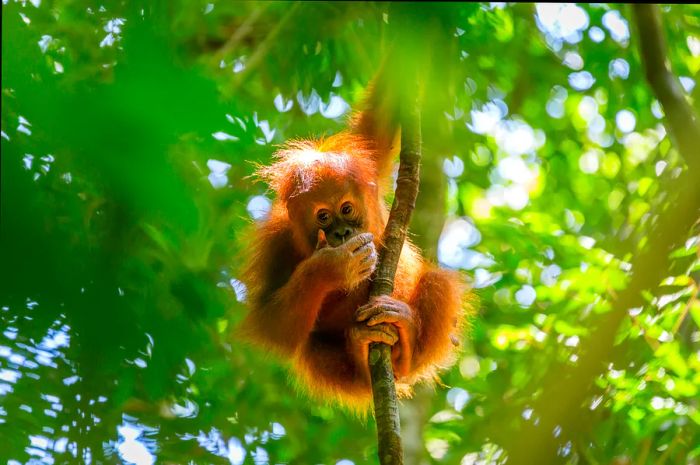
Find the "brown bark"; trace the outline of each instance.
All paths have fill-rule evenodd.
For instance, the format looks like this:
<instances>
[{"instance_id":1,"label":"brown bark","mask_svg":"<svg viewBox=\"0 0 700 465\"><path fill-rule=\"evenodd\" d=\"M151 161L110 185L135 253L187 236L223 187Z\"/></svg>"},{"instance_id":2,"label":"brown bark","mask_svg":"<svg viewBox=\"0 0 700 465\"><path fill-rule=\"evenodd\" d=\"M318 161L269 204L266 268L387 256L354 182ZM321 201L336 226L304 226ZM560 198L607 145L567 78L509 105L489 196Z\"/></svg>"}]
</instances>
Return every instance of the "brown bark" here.
<instances>
[{"instance_id":1,"label":"brown bark","mask_svg":"<svg viewBox=\"0 0 700 465\"><path fill-rule=\"evenodd\" d=\"M402 129L400 159L400 164L394 201L383 237L384 246L379 252L379 264L373 279L369 296L391 295L394 285L394 277L412 213L415 206L419 185L420 143L420 118L416 106L411 104L401 110L401 125ZM403 453L400 432L400 423L397 398L391 361L391 347L385 344L373 344L370 349L369 360L372 382L375 416L377 424L379 461L381 465L403 465Z\"/></svg>"}]
</instances>

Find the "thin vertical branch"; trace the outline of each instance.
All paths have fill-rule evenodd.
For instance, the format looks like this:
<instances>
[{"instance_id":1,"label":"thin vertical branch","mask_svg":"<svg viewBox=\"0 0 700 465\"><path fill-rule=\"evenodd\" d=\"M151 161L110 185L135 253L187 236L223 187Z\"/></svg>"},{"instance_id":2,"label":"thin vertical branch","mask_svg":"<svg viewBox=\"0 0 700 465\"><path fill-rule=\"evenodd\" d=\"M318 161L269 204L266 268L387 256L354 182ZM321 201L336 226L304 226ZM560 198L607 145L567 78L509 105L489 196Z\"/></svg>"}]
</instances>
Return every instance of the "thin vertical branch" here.
<instances>
[{"instance_id":1,"label":"thin vertical branch","mask_svg":"<svg viewBox=\"0 0 700 465\"><path fill-rule=\"evenodd\" d=\"M380 250L378 267L372 282L369 296L390 295L393 291L395 274L405 239L412 212L415 207L419 186L419 171L421 150L420 118L416 103L403 106L401 113L401 125L402 129L400 159L400 164L394 200L383 238L384 247ZM378 435L378 452L380 465L403 465L403 452L400 433L400 423L397 398L391 361L391 347L385 344L376 343L371 346L369 357L375 413Z\"/></svg>"}]
</instances>

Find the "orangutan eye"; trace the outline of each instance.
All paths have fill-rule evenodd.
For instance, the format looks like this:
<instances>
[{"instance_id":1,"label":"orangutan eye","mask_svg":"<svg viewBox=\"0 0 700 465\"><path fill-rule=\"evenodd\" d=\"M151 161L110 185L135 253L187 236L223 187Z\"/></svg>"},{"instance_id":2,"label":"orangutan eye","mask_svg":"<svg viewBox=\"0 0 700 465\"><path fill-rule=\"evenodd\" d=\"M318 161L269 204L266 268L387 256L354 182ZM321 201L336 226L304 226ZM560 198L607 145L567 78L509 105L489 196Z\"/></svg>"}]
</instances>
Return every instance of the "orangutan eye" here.
<instances>
[{"instance_id":1,"label":"orangutan eye","mask_svg":"<svg viewBox=\"0 0 700 465\"><path fill-rule=\"evenodd\" d=\"M348 202L345 202L341 208L341 213L346 216L348 216L352 214L354 210L352 204Z\"/></svg>"},{"instance_id":2,"label":"orangutan eye","mask_svg":"<svg viewBox=\"0 0 700 465\"><path fill-rule=\"evenodd\" d=\"M320 225L325 226L329 224L331 219L331 215L329 211L326 209L322 209L317 212L317 220Z\"/></svg>"}]
</instances>

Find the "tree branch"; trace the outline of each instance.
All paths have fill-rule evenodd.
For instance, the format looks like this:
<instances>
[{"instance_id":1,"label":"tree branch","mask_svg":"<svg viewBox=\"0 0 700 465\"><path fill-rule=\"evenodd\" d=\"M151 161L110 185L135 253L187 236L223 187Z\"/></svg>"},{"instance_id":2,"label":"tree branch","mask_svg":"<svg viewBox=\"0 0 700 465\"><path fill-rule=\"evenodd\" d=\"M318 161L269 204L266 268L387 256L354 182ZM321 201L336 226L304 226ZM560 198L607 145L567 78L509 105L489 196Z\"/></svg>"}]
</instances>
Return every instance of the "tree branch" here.
<instances>
[{"instance_id":1,"label":"tree branch","mask_svg":"<svg viewBox=\"0 0 700 465\"><path fill-rule=\"evenodd\" d=\"M415 205L419 187L420 143L420 117L415 103L402 107L401 116L402 134L401 139L400 164L394 201L384 233L382 242L384 246L379 253L379 264L370 289L370 296L389 295L393 292L394 277L407 232L408 225ZM385 344L373 344L370 349L369 360L378 437L378 452L380 465L403 465L403 453L400 432L400 424L397 399L391 360L391 347Z\"/></svg>"},{"instance_id":2,"label":"tree branch","mask_svg":"<svg viewBox=\"0 0 700 465\"><path fill-rule=\"evenodd\" d=\"M641 58L645 71L646 77L663 108L666 115L667 124L679 150L691 169L695 170L700 169L700 127L697 116L690 105L686 100L684 90L676 76L672 73L667 55L667 47L658 5L652 4L634 4L632 8L639 33L638 35Z\"/></svg>"}]
</instances>

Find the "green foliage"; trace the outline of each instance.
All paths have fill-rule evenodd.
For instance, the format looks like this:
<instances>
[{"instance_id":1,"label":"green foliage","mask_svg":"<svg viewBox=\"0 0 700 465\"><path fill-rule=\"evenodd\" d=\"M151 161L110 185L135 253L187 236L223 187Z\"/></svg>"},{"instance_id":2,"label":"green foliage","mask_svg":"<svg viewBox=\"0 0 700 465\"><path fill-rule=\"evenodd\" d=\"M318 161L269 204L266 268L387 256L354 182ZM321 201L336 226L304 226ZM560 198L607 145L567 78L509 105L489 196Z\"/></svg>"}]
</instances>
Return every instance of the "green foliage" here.
<instances>
[{"instance_id":1,"label":"green foliage","mask_svg":"<svg viewBox=\"0 0 700 465\"><path fill-rule=\"evenodd\" d=\"M343 128L346 102L356 108L369 81L391 47L417 50L429 44L428 56L416 55L425 74L423 129L425 157L445 159L447 223L438 249L442 264L466 270L481 301L461 358L434 392L418 395L419 417L421 435L404 441L421 441L425 463L502 463L545 413L534 409L555 370L575 367L601 334L600 322L629 284L633 259L650 242L650 230L673 197L667 193L686 166L665 129L663 112L645 80L630 11L621 5L439 4L232 2L86 2L48 0L2 2L2 183L0 243L0 459L13 463L174 463L375 463L376 445L372 421L310 402L295 392L283 364L241 342L235 327L246 312L238 280L241 251L267 188L250 178L256 163L268 163L276 145L290 138L326 135ZM644 305L628 310L615 334L614 350L598 360L601 375L578 383L587 393L583 405L550 404L565 410L566 424L553 429L550 441L560 463L698 463L700 452L700 356L699 243L697 231L681 231L685 239L671 254L670 269L653 270L659 286L644 291ZM700 9L690 4L662 7L672 69L687 86L689 102L699 110Z\"/></svg>"}]
</instances>

